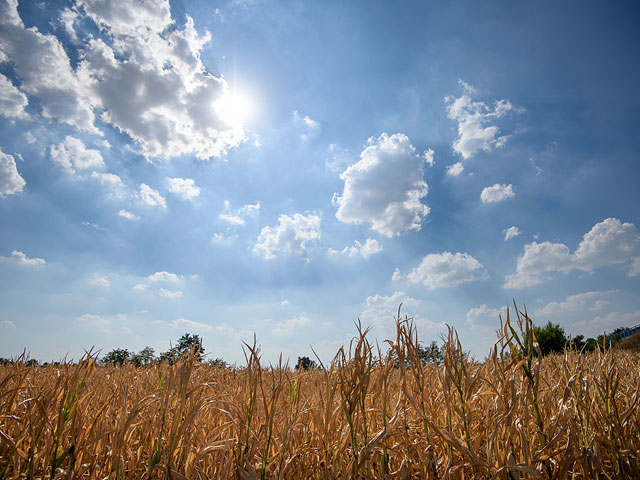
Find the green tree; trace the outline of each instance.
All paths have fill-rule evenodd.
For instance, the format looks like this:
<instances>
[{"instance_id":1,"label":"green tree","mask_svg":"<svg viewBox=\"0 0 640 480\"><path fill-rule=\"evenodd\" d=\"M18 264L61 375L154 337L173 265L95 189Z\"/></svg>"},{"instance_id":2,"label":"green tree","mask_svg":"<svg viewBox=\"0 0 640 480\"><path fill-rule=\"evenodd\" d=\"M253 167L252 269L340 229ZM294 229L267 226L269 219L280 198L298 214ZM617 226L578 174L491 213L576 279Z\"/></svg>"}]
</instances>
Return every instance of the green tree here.
<instances>
[{"instance_id":1,"label":"green tree","mask_svg":"<svg viewBox=\"0 0 640 480\"><path fill-rule=\"evenodd\" d=\"M186 332L178 341L175 347L166 352L162 352L159 356L158 361L160 362L167 361L171 364L173 364L174 359L179 357L186 352L189 351L192 346L194 346L194 353L196 361L201 361L205 354L205 351L202 345L202 340L199 335L193 335Z\"/></svg>"},{"instance_id":2,"label":"green tree","mask_svg":"<svg viewBox=\"0 0 640 480\"><path fill-rule=\"evenodd\" d=\"M115 366L122 366L130 357L130 352L126 349L114 349L105 355L102 360L102 364L111 364Z\"/></svg>"},{"instance_id":3,"label":"green tree","mask_svg":"<svg viewBox=\"0 0 640 480\"><path fill-rule=\"evenodd\" d=\"M418 352L418 356L423 363L434 363L439 365L443 362L444 356L443 351L443 347L439 347L436 341L432 341L431 344L425 347L420 343L418 343L417 348Z\"/></svg>"},{"instance_id":4,"label":"green tree","mask_svg":"<svg viewBox=\"0 0 640 480\"><path fill-rule=\"evenodd\" d=\"M305 370L313 369L317 368L317 365L315 361L306 356L302 356L304 357L299 357L295 366L295 370Z\"/></svg>"},{"instance_id":5,"label":"green tree","mask_svg":"<svg viewBox=\"0 0 640 480\"><path fill-rule=\"evenodd\" d=\"M543 355L546 355L553 352L562 352L567 345L568 341L563 328L558 324L554 324L549 321L544 327L534 326L534 334Z\"/></svg>"},{"instance_id":6,"label":"green tree","mask_svg":"<svg viewBox=\"0 0 640 480\"><path fill-rule=\"evenodd\" d=\"M149 365L154 359L154 349L148 345L139 352L131 357L131 361L136 367L140 367Z\"/></svg>"}]
</instances>

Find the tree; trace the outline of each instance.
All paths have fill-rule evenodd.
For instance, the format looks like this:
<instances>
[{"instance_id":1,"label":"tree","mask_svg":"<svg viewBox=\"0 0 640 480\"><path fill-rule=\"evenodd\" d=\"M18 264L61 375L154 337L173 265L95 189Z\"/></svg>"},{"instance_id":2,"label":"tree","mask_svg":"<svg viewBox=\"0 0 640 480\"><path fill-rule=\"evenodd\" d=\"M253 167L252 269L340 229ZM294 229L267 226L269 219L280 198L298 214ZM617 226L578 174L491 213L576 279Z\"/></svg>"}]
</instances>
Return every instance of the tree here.
<instances>
[{"instance_id":1,"label":"tree","mask_svg":"<svg viewBox=\"0 0 640 480\"><path fill-rule=\"evenodd\" d=\"M418 343L417 348L418 352L418 356L423 363L434 363L439 365L443 362L444 356L443 351L443 347L438 347L437 342L433 340L429 346L425 347L420 343Z\"/></svg>"},{"instance_id":2,"label":"tree","mask_svg":"<svg viewBox=\"0 0 640 480\"><path fill-rule=\"evenodd\" d=\"M543 355L546 355L553 352L562 352L567 344L568 341L563 328L558 324L554 324L549 321L544 327L534 326L534 334Z\"/></svg>"},{"instance_id":3,"label":"tree","mask_svg":"<svg viewBox=\"0 0 640 480\"><path fill-rule=\"evenodd\" d=\"M102 360L102 364L111 364L115 366L122 366L130 357L130 352L126 349L114 349L105 355Z\"/></svg>"},{"instance_id":4,"label":"tree","mask_svg":"<svg viewBox=\"0 0 640 480\"><path fill-rule=\"evenodd\" d=\"M175 348L176 352L176 356L180 356L191 348L192 344L194 347L194 351L196 360L200 361L206 352L202 346L202 339L197 335L192 335L186 332L178 341Z\"/></svg>"},{"instance_id":5,"label":"tree","mask_svg":"<svg viewBox=\"0 0 640 480\"><path fill-rule=\"evenodd\" d=\"M196 361L201 361L205 354L205 351L202 345L202 339L197 335L193 335L186 332L178 341L175 347L166 352L162 352L159 356L158 361L160 362L167 361L171 364L173 364L174 359L179 357L186 352L189 351L192 345L194 346L194 357Z\"/></svg>"},{"instance_id":6,"label":"tree","mask_svg":"<svg viewBox=\"0 0 640 480\"><path fill-rule=\"evenodd\" d=\"M148 345L139 352L131 357L131 362L137 367L146 366L150 364L154 359L154 349Z\"/></svg>"},{"instance_id":7,"label":"tree","mask_svg":"<svg viewBox=\"0 0 640 480\"><path fill-rule=\"evenodd\" d=\"M317 365L315 361L306 356L302 356L304 357L299 357L295 366L295 370L305 370L313 369L317 368Z\"/></svg>"}]
</instances>

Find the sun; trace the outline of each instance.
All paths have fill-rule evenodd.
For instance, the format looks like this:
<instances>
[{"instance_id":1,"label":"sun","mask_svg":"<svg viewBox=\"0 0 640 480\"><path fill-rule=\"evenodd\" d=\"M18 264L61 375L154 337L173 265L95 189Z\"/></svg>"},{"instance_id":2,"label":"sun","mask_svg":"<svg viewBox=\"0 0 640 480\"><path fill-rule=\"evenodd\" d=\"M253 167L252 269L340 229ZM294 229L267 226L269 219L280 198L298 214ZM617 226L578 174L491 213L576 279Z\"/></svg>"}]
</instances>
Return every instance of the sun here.
<instances>
[{"instance_id":1,"label":"sun","mask_svg":"<svg viewBox=\"0 0 640 480\"><path fill-rule=\"evenodd\" d=\"M254 110L253 103L248 95L237 92L231 92L227 91L217 102L216 106L223 118L233 124L244 123L250 118Z\"/></svg>"}]
</instances>

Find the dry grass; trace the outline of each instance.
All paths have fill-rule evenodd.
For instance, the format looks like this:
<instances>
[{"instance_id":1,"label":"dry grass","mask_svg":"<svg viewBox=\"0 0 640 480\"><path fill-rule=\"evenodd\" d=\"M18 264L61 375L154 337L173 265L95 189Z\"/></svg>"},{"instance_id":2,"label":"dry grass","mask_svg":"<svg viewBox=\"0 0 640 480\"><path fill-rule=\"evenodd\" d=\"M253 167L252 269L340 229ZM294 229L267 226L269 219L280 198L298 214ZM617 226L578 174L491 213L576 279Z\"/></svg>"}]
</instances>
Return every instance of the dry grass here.
<instances>
[{"instance_id":1,"label":"dry grass","mask_svg":"<svg viewBox=\"0 0 640 480\"><path fill-rule=\"evenodd\" d=\"M498 343L485 363L472 362L461 348L456 332L450 329L442 367L417 361L416 334L409 320L398 321L397 338L389 342L396 359L381 360L379 347L369 344L367 333L358 324L358 337L338 352L332 363L312 372L291 372L282 365L263 367L256 344L245 347L246 367L238 370L197 365L187 356L173 366L128 367L97 367L90 353L76 365L28 367L21 363L0 367L0 478L186 479L491 478L640 478L640 418L637 407L640 384L640 353L616 350L581 355L572 351L542 358L538 356L529 318L516 310L516 318L506 317Z\"/></svg>"}]
</instances>

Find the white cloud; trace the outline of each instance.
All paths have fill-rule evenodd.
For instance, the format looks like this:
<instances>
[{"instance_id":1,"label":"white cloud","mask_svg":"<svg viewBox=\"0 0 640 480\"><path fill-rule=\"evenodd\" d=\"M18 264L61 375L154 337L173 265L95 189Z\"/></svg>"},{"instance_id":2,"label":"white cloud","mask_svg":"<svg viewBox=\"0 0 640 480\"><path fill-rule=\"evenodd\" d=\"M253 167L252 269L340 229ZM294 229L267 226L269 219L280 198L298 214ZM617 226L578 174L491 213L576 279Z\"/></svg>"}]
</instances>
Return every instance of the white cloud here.
<instances>
[{"instance_id":1,"label":"white cloud","mask_svg":"<svg viewBox=\"0 0 640 480\"><path fill-rule=\"evenodd\" d=\"M146 280L151 283L165 282L170 283L176 283L180 280L176 274L164 271L160 271L146 277Z\"/></svg>"},{"instance_id":2,"label":"white cloud","mask_svg":"<svg viewBox=\"0 0 640 480\"><path fill-rule=\"evenodd\" d=\"M148 285L147 285L143 283L137 283L132 289L135 291L144 291L148 289Z\"/></svg>"},{"instance_id":3,"label":"white cloud","mask_svg":"<svg viewBox=\"0 0 640 480\"><path fill-rule=\"evenodd\" d=\"M634 312L612 312L604 316L600 316L590 319L587 318L579 321L575 324L579 329L579 331L587 337L597 337L605 332L610 333L618 327L632 327L640 324L640 311Z\"/></svg>"},{"instance_id":4,"label":"white cloud","mask_svg":"<svg viewBox=\"0 0 640 480\"><path fill-rule=\"evenodd\" d=\"M484 188L481 193L481 199L483 203L496 203L501 202L511 197L515 196L512 185L500 184L494 184L493 186Z\"/></svg>"},{"instance_id":5,"label":"white cloud","mask_svg":"<svg viewBox=\"0 0 640 480\"><path fill-rule=\"evenodd\" d=\"M7 329L16 327L15 323L9 320L4 320L0 322L0 326L1 324L3 328L7 328Z\"/></svg>"},{"instance_id":6,"label":"white cloud","mask_svg":"<svg viewBox=\"0 0 640 480\"><path fill-rule=\"evenodd\" d=\"M428 334L431 338L435 337L434 331L440 333L444 327L443 323L437 324L416 314L414 310L420 306L421 301L409 296L404 292L400 291L396 291L391 296L386 296L378 294L367 297L364 303L364 309L358 317L364 325L372 325L376 330L378 336L382 339L395 339L396 333L396 326L395 319L398 313L398 308L402 303L401 318L408 316L412 318L421 335L420 340L424 339Z\"/></svg>"},{"instance_id":7,"label":"white cloud","mask_svg":"<svg viewBox=\"0 0 640 480\"><path fill-rule=\"evenodd\" d=\"M123 209L121 209L118 213L118 215L129 220L135 221L140 219L140 217L134 214L133 213Z\"/></svg>"},{"instance_id":8,"label":"white cloud","mask_svg":"<svg viewBox=\"0 0 640 480\"><path fill-rule=\"evenodd\" d=\"M0 198L10 195L21 193L24 189L26 182L17 170L17 166L13 156L5 153L0 149Z\"/></svg>"},{"instance_id":9,"label":"white cloud","mask_svg":"<svg viewBox=\"0 0 640 480\"><path fill-rule=\"evenodd\" d=\"M485 304L483 304L479 307L471 308L466 315L466 323L473 329L490 329L496 331L500 328L500 315L505 320L506 311L506 307L501 307L500 309L490 308Z\"/></svg>"},{"instance_id":10,"label":"white cloud","mask_svg":"<svg viewBox=\"0 0 640 480\"><path fill-rule=\"evenodd\" d=\"M163 288L158 289L158 295L173 300L180 298L182 296L183 292L178 290L179 291L174 291Z\"/></svg>"},{"instance_id":11,"label":"white cloud","mask_svg":"<svg viewBox=\"0 0 640 480\"><path fill-rule=\"evenodd\" d=\"M417 267L407 274L403 275L398 271L394 272L392 280L398 280L405 278L412 284L421 283L431 289L445 287L453 287L458 285L483 279L486 275L482 264L472 256L467 253L451 253L446 251L439 254L429 254L425 256Z\"/></svg>"},{"instance_id":12,"label":"white cloud","mask_svg":"<svg viewBox=\"0 0 640 480\"><path fill-rule=\"evenodd\" d=\"M541 317L549 317L587 309L594 310L601 309L609 303L603 299L616 292L616 290L609 290L607 291L592 291L574 295L568 296L565 301L559 302L552 301L543 307L537 310L533 315Z\"/></svg>"},{"instance_id":13,"label":"white cloud","mask_svg":"<svg viewBox=\"0 0 640 480\"><path fill-rule=\"evenodd\" d=\"M4 75L0 74L0 115L4 115L6 117L23 119L28 117L24 109L28 104L28 100L26 95L13 85L13 83Z\"/></svg>"},{"instance_id":14,"label":"white cloud","mask_svg":"<svg viewBox=\"0 0 640 480\"><path fill-rule=\"evenodd\" d=\"M79 139L70 136L66 136L63 142L56 146L52 145L50 150L50 154L53 161L65 169L68 173L72 174L79 170L96 169L103 168L104 164L102 156L98 150L92 149L87 149L84 143Z\"/></svg>"},{"instance_id":15,"label":"white cloud","mask_svg":"<svg viewBox=\"0 0 640 480\"><path fill-rule=\"evenodd\" d=\"M407 136L399 133L390 136L384 133L376 139L369 139L369 145L362 151L360 160L346 169L340 176L345 183L342 195L334 195L333 203L338 208L336 216L341 222L351 224L370 224L371 229L390 238L401 234L409 230L420 230L422 222L431 209L420 201L428 194L428 186L423 177L424 173L425 158L417 155Z\"/></svg>"},{"instance_id":16,"label":"white cloud","mask_svg":"<svg viewBox=\"0 0 640 480\"><path fill-rule=\"evenodd\" d=\"M175 178L171 178L169 182L169 191L177 195L186 200L192 200L200 195L200 188L195 185L195 181L192 179Z\"/></svg>"},{"instance_id":17,"label":"white cloud","mask_svg":"<svg viewBox=\"0 0 640 480\"><path fill-rule=\"evenodd\" d=\"M518 227L514 226L512 226L502 231L506 234L505 235L504 241L507 241L518 236L522 234Z\"/></svg>"},{"instance_id":18,"label":"white cloud","mask_svg":"<svg viewBox=\"0 0 640 480\"><path fill-rule=\"evenodd\" d=\"M101 276L97 275L95 276L89 280L89 283L93 285L98 287L107 288L111 286L111 282L110 281L106 276Z\"/></svg>"},{"instance_id":19,"label":"white cloud","mask_svg":"<svg viewBox=\"0 0 640 480\"><path fill-rule=\"evenodd\" d=\"M25 140L26 140L28 144L32 144L36 142L37 140L36 138L30 130L28 130L25 134Z\"/></svg>"},{"instance_id":20,"label":"white cloud","mask_svg":"<svg viewBox=\"0 0 640 480\"><path fill-rule=\"evenodd\" d=\"M226 200L224 202L224 210L219 214L218 218L232 225L240 226L245 225L248 218L254 218L259 215L261 206L260 202L245 205L239 209L233 210L231 207L230 201Z\"/></svg>"},{"instance_id":21,"label":"white cloud","mask_svg":"<svg viewBox=\"0 0 640 480\"><path fill-rule=\"evenodd\" d=\"M432 149L426 149L428 150L424 151L422 156L429 167L433 167L435 165L434 154L434 150Z\"/></svg>"},{"instance_id":22,"label":"white cloud","mask_svg":"<svg viewBox=\"0 0 640 480\"><path fill-rule=\"evenodd\" d=\"M629 276L635 276L640 275L640 257L635 257L637 258L634 258L630 267L629 274Z\"/></svg>"},{"instance_id":23,"label":"white cloud","mask_svg":"<svg viewBox=\"0 0 640 480\"><path fill-rule=\"evenodd\" d=\"M185 24L179 27L172 21L169 0L151 0L121 4L96 0L77 0L75 9L79 15L64 10L62 23L79 49L79 64L74 70L62 44L55 36L42 34L34 27L26 29L18 14L16 2L3 2L0 8L0 51L15 64L15 71L21 82L22 91L39 99L43 116L65 122L79 129L101 134L95 124L95 114L99 111L102 120L128 135L135 141L144 156L168 158L191 153L202 159L220 156L245 140L242 122L228 107L232 95L225 80L208 72L199 55L212 36L207 32L199 36L191 17L187 16ZM103 35L99 38L87 32L90 20L98 25Z\"/></svg>"},{"instance_id":24,"label":"white cloud","mask_svg":"<svg viewBox=\"0 0 640 480\"><path fill-rule=\"evenodd\" d=\"M461 161L446 167L446 174L449 176L457 176L461 174L464 170L464 167Z\"/></svg>"},{"instance_id":25,"label":"white cloud","mask_svg":"<svg viewBox=\"0 0 640 480\"><path fill-rule=\"evenodd\" d=\"M197 332L209 332L214 328L210 325L203 323L182 318L178 318L169 323L170 327L186 329Z\"/></svg>"},{"instance_id":26,"label":"white cloud","mask_svg":"<svg viewBox=\"0 0 640 480\"><path fill-rule=\"evenodd\" d=\"M31 266L38 266L46 264L46 262L44 259L35 257L36 258L30 258L24 253L20 251L13 250L10 257L0 257L0 261L11 261L22 265Z\"/></svg>"},{"instance_id":27,"label":"white cloud","mask_svg":"<svg viewBox=\"0 0 640 480\"><path fill-rule=\"evenodd\" d=\"M458 136L453 145L454 151L460 155L464 161L473 157L480 151L488 152L503 145L507 140L509 136L499 136L500 129L494 124L495 120L505 116L510 112L519 112L523 110L513 106L509 101L504 99L494 102L493 106L489 106L485 103L480 101L473 101L471 95L476 92L473 87L460 80L464 93L459 97L445 97L447 108L448 117L458 122Z\"/></svg>"},{"instance_id":28,"label":"white cloud","mask_svg":"<svg viewBox=\"0 0 640 480\"><path fill-rule=\"evenodd\" d=\"M307 242L315 240L320 237L320 228L321 220L319 216L310 214L304 215L297 213L292 216L286 215L280 215L278 218L278 225L274 226L265 226L259 234L258 241L254 247L254 251L261 254L267 259L272 259L276 257L275 253L279 252L287 254L302 254L306 251Z\"/></svg>"},{"instance_id":29,"label":"white cloud","mask_svg":"<svg viewBox=\"0 0 640 480\"><path fill-rule=\"evenodd\" d=\"M536 285L553 278L554 274L561 273L565 274L575 269L590 272L604 266L631 262L629 274L634 274L640 253L640 234L633 223L623 223L614 218L608 218L597 224L585 235L573 254L565 244L545 242L539 243L535 242L525 245L523 254L518 259L515 273L506 276L504 287L509 288L520 288Z\"/></svg>"},{"instance_id":30,"label":"white cloud","mask_svg":"<svg viewBox=\"0 0 640 480\"><path fill-rule=\"evenodd\" d=\"M97 134L101 134L94 124L95 119L89 86L79 78L79 74L73 71L69 59L61 42L52 35L44 35L34 27L26 28L18 13L17 0L0 2L0 49L5 59L12 62L16 73L20 80L20 90L28 95L36 97L41 107L41 115L47 119L54 119L68 124L78 129Z\"/></svg>"},{"instance_id":31,"label":"white cloud","mask_svg":"<svg viewBox=\"0 0 640 480\"><path fill-rule=\"evenodd\" d=\"M302 314L298 316L293 316L289 319L285 321L279 321L275 327L272 332L278 335L288 336L293 334L296 329L303 327L312 323L311 319L305 314Z\"/></svg>"},{"instance_id":32,"label":"white cloud","mask_svg":"<svg viewBox=\"0 0 640 480\"><path fill-rule=\"evenodd\" d=\"M149 206L157 206L162 208L166 208L166 201L164 197L160 195L158 191L153 189L146 184L143 183L139 185L139 189L138 198L145 204Z\"/></svg>"},{"instance_id":33,"label":"white cloud","mask_svg":"<svg viewBox=\"0 0 640 480\"><path fill-rule=\"evenodd\" d=\"M289 306L290 304L289 300L284 300L280 302L280 305L283 306Z\"/></svg>"},{"instance_id":34,"label":"white cloud","mask_svg":"<svg viewBox=\"0 0 640 480\"><path fill-rule=\"evenodd\" d=\"M77 321L90 327L100 331L104 333L111 334L111 320L105 318L99 315L95 314L85 314L77 317Z\"/></svg>"},{"instance_id":35,"label":"white cloud","mask_svg":"<svg viewBox=\"0 0 640 480\"><path fill-rule=\"evenodd\" d=\"M330 249L329 252L333 254L341 253L341 254L350 256L351 257L359 256L363 258L367 258L372 255L382 252L383 248L375 239L367 238L364 244L363 244L356 239L353 246L346 246L340 253L336 250Z\"/></svg>"},{"instance_id":36,"label":"white cloud","mask_svg":"<svg viewBox=\"0 0 640 480\"><path fill-rule=\"evenodd\" d=\"M309 140L316 135L319 130L321 126L320 123L312 119L307 115L303 117L297 111L293 111L293 121L295 125L304 130L304 132L300 134L301 141L305 142Z\"/></svg>"},{"instance_id":37,"label":"white cloud","mask_svg":"<svg viewBox=\"0 0 640 480\"><path fill-rule=\"evenodd\" d=\"M102 185L106 187L110 190L109 197L114 198L124 198L127 194L127 188L124 184L121 179L118 175L111 173L94 172L91 173L91 178L97 181Z\"/></svg>"}]
</instances>

